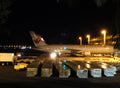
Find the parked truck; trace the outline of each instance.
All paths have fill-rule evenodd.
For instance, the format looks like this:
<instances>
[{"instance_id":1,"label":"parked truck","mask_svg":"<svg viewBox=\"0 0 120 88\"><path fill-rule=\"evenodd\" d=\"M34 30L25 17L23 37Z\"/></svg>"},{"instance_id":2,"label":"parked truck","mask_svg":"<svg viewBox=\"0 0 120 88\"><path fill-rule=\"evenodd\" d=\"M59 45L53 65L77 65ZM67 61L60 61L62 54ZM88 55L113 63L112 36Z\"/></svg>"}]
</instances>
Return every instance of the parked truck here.
<instances>
[{"instance_id":1,"label":"parked truck","mask_svg":"<svg viewBox=\"0 0 120 88\"><path fill-rule=\"evenodd\" d=\"M0 65L3 65L1 66L6 65L13 65L14 61L14 53L0 53Z\"/></svg>"}]
</instances>

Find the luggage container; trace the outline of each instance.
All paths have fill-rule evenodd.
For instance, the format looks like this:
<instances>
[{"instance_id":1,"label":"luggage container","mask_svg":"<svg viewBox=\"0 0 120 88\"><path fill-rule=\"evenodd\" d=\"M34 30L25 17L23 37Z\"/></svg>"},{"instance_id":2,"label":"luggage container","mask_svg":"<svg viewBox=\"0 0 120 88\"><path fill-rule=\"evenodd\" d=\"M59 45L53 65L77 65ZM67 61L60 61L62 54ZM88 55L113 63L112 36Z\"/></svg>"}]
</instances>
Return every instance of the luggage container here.
<instances>
[{"instance_id":1,"label":"luggage container","mask_svg":"<svg viewBox=\"0 0 120 88\"><path fill-rule=\"evenodd\" d=\"M27 68L27 71L26 76L29 77L35 77L37 75L38 69L39 68L35 68L31 67L33 68L29 67L31 68Z\"/></svg>"},{"instance_id":2,"label":"luggage container","mask_svg":"<svg viewBox=\"0 0 120 88\"><path fill-rule=\"evenodd\" d=\"M63 63L61 64L57 63L59 64L55 64L55 66L59 73L59 78L69 78L69 77L71 74L71 70L64 64Z\"/></svg>"},{"instance_id":3,"label":"luggage container","mask_svg":"<svg viewBox=\"0 0 120 88\"><path fill-rule=\"evenodd\" d=\"M68 65L72 70L73 68L73 71L75 71L78 78L88 78L88 70L85 66L85 64L79 61L75 61L71 62L72 61L68 61L64 64Z\"/></svg>"},{"instance_id":4,"label":"luggage container","mask_svg":"<svg viewBox=\"0 0 120 88\"><path fill-rule=\"evenodd\" d=\"M102 76L102 69L99 65L98 63L94 62L88 62L90 63L86 62L86 68L88 64L89 65L88 70L89 68L90 76L91 76L95 78L101 78Z\"/></svg>"},{"instance_id":5,"label":"luggage container","mask_svg":"<svg viewBox=\"0 0 120 88\"><path fill-rule=\"evenodd\" d=\"M38 73L38 71L40 63L39 61L33 61L32 63L27 66L26 75L28 77L35 77Z\"/></svg>"},{"instance_id":6,"label":"luggage container","mask_svg":"<svg viewBox=\"0 0 120 88\"><path fill-rule=\"evenodd\" d=\"M0 53L0 65L4 66L7 65L14 65L14 61L15 59L14 53Z\"/></svg>"},{"instance_id":7,"label":"luggage container","mask_svg":"<svg viewBox=\"0 0 120 88\"><path fill-rule=\"evenodd\" d=\"M114 77L116 75L117 67L109 64L107 63L101 63L101 66L103 70L103 75L107 77Z\"/></svg>"},{"instance_id":8,"label":"luggage container","mask_svg":"<svg viewBox=\"0 0 120 88\"><path fill-rule=\"evenodd\" d=\"M52 71L53 67L53 63L50 61L45 61L42 66L41 69L41 77L50 77L53 73L53 69Z\"/></svg>"},{"instance_id":9,"label":"luggage container","mask_svg":"<svg viewBox=\"0 0 120 88\"><path fill-rule=\"evenodd\" d=\"M91 68L90 71L91 76L95 78L99 78L102 77L102 69L100 68Z\"/></svg>"}]
</instances>

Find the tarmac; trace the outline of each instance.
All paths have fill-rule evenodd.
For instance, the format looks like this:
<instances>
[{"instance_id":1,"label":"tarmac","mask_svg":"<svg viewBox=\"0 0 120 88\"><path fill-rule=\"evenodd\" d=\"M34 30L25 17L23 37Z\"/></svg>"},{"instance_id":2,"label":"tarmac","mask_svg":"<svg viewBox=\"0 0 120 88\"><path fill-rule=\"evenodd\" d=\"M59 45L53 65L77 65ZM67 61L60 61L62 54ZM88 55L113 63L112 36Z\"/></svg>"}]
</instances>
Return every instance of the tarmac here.
<instances>
[{"instance_id":1,"label":"tarmac","mask_svg":"<svg viewBox=\"0 0 120 88\"><path fill-rule=\"evenodd\" d=\"M27 87L32 88L50 88L48 87L53 88L108 88L106 87L113 88L120 88L120 72L116 72L118 73L114 76L116 77L104 77L104 76L100 78L94 78L90 77L86 79L81 79L74 76L72 76L68 78L60 78L57 76L53 76L48 78L40 77L40 75L38 75L34 77L26 77L26 70L20 71L15 71L13 68L13 66L0 66L0 86L1 88L3 87L8 88L12 87L21 88L21 87L23 88Z\"/></svg>"}]
</instances>

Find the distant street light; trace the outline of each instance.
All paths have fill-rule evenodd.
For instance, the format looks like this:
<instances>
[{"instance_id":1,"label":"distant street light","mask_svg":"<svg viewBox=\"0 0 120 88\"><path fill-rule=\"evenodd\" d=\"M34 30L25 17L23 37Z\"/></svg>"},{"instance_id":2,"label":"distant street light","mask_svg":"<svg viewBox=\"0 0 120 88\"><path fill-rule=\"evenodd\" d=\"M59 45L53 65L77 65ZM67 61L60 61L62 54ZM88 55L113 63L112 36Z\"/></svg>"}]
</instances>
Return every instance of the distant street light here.
<instances>
[{"instance_id":1,"label":"distant street light","mask_svg":"<svg viewBox=\"0 0 120 88\"><path fill-rule=\"evenodd\" d=\"M82 44L82 37L79 37L80 43L81 46Z\"/></svg>"},{"instance_id":2,"label":"distant street light","mask_svg":"<svg viewBox=\"0 0 120 88\"><path fill-rule=\"evenodd\" d=\"M106 45L106 30L102 30L101 33L102 33L104 37L103 38L103 44Z\"/></svg>"},{"instance_id":3,"label":"distant street light","mask_svg":"<svg viewBox=\"0 0 120 88\"><path fill-rule=\"evenodd\" d=\"M88 46L90 43L90 35L89 34L86 36L88 40Z\"/></svg>"}]
</instances>

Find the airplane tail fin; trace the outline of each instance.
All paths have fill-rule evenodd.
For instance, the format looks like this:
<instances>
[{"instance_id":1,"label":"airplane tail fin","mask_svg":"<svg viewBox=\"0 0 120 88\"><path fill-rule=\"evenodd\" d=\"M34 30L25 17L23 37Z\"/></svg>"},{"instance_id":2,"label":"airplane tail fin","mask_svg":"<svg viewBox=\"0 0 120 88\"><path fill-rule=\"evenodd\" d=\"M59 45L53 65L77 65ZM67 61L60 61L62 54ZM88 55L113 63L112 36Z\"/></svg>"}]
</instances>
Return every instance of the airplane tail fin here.
<instances>
[{"instance_id":1,"label":"airplane tail fin","mask_svg":"<svg viewBox=\"0 0 120 88\"><path fill-rule=\"evenodd\" d=\"M30 31L30 34L32 38L34 45L37 47L44 45L47 45L44 40L41 36L32 31Z\"/></svg>"}]
</instances>

